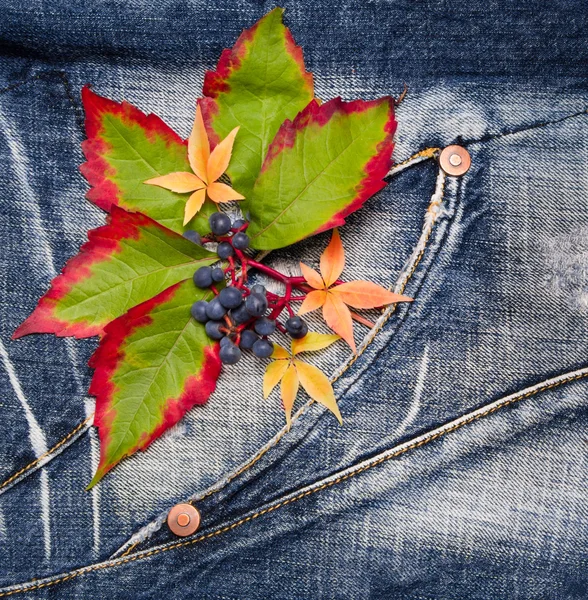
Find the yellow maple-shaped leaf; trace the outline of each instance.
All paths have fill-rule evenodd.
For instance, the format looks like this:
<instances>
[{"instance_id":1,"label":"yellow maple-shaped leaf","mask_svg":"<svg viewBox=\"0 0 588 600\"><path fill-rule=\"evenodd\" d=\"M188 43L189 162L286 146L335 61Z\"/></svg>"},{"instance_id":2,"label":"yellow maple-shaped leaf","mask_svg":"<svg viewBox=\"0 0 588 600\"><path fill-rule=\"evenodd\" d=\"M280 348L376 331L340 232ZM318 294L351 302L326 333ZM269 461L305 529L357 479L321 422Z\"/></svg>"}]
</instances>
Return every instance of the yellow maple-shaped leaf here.
<instances>
[{"instance_id":1,"label":"yellow maple-shaped leaf","mask_svg":"<svg viewBox=\"0 0 588 600\"><path fill-rule=\"evenodd\" d=\"M345 255L343 246L337 229L334 229L330 243L322 254L320 260L320 274L307 265L300 263L302 274L309 286L314 289L307 294L297 314L301 315L322 308L325 321L330 328L348 343L355 354L356 347L353 335L353 319L366 323L365 319L351 312L348 306L358 309L372 309L399 302L411 302L411 298L398 294L393 293L372 282L358 280L345 283L338 282L345 266Z\"/></svg>"},{"instance_id":2,"label":"yellow maple-shaped leaf","mask_svg":"<svg viewBox=\"0 0 588 600\"><path fill-rule=\"evenodd\" d=\"M244 197L229 186L217 181L226 170L229 164L235 137L240 127L234 128L210 153L210 145L202 116L200 105L198 104L193 127L188 143L188 160L193 173L187 172L176 172L146 180L144 183L161 187L179 193L193 192L186 202L184 213L184 226L198 213L207 197L217 204L244 199Z\"/></svg>"},{"instance_id":3,"label":"yellow maple-shaped leaf","mask_svg":"<svg viewBox=\"0 0 588 600\"><path fill-rule=\"evenodd\" d=\"M309 332L304 338L292 340L291 353L275 343L272 357L273 361L267 365L263 381L263 394L266 399L281 381L280 393L288 427L291 425L291 413L299 388L300 383L312 399L324 405L336 415L341 423L341 416L337 407L332 387L328 379L318 368L308 364L295 357L301 353L322 350L341 338L337 335Z\"/></svg>"},{"instance_id":4,"label":"yellow maple-shaped leaf","mask_svg":"<svg viewBox=\"0 0 588 600\"><path fill-rule=\"evenodd\" d=\"M333 413L342 425L342 418L336 400L332 386L326 375L316 367L296 359L292 361L297 373L300 384L312 399L323 405Z\"/></svg>"}]
</instances>

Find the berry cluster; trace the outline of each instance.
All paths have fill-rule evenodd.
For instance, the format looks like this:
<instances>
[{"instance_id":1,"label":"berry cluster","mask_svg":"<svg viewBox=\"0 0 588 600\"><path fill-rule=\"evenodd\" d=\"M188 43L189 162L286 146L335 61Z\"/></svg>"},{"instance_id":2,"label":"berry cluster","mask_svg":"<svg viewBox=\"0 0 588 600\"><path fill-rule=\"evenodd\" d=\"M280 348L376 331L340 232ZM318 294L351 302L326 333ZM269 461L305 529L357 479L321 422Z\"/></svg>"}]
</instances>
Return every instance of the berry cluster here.
<instances>
[{"instance_id":1,"label":"berry cluster","mask_svg":"<svg viewBox=\"0 0 588 600\"><path fill-rule=\"evenodd\" d=\"M220 341L220 358L224 364L235 364L240 360L243 350L251 350L258 358L268 358L273 353L274 345L268 338L278 329L296 339L304 337L308 331L308 325L294 313L290 303L303 300L305 295L292 295L293 289L306 292L310 290L302 277L288 277L250 258L243 253L249 247L249 238L246 232L249 223L241 218L231 223L230 219L225 213L215 212L208 218L212 234L203 238L195 231L186 231L183 236L197 244L217 243L217 253L220 259L229 262L225 268L205 266L198 269L192 277L197 288L212 290L215 296L210 302L200 300L194 303L191 309L191 315L197 321L204 324L207 335L214 340ZM286 289L285 295L281 296L268 292L263 285L246 286L248 269L258 269L284 285ZM278 319L283 310L287 310L289 316L283 324ZM227 285L219 291L216 285L226 281Z\"/></svg>"}]
</instances>

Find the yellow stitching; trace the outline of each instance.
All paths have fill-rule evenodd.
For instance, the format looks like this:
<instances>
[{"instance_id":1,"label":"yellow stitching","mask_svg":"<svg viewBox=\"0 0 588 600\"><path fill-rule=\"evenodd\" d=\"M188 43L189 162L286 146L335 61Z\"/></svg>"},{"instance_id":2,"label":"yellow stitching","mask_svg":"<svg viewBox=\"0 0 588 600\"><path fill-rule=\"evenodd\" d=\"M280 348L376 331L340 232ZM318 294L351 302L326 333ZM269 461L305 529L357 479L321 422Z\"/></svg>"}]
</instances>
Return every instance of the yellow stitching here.
<instances>
[{"instance_id":1,"label":"yellow stitching","mask_svg":"<svg viewBox=\"0 0 588 600\"><path fill-rule=\"evenodd\" d=\"M232 524L194 539L189 540L153 550L144 554L137 554L116 562L93 566L67 575L58 579L22 589L17 589L6 592L0 592L0 597L4 597L25 592L33 591L65 582L79 576L143 559L171 550L193 545L200 542L222 534L259 517L272 512L280 508L351 478L391 459L399 456L411 450L418 448L481 418L490 415L498 410L544 391L558 387L564 384L582 379L588 376L588 371L548 384L539 387L526 393L494 406L483 412L479 413L429 437L413 443L389 455L383 456L377 460L328 482L299 494L293 497L243 518Z\"/></svg>"},{"instance_id":2,"label":"yellow stitching","mask_svg":"<svg viewBox=\"0 0 588 600\"><path fill-rule=\"evenodd\" d=\"M54 446L17 472L10 477L0 485L0 490L12 482L22 474L36 465L46 457L54 452L58 449L70 439L94 417L92 415L82 422Z\"/></svg>"},{"instance_id":3,"label":"yellow stitching","mask_svg":"<svg viewBox=\"0 0 588 600\"><path fill-rule=\"evenodd\" d=\"M441 149L438 148L428 148L418 152L405 160L399 163L395 163L392 165L392 169L405 165L418 158L434 158L436 153Z\"/></svg>"},{"instance_id":4,"label":"yellow stitching","mask_svg":"<svg viewBox=\"0 0 588 600\"><path fill-rule=\"evenodd\" d=\"M136 542L129 546L129 547L125 552L121 554L121 557L127 556L139 543L140 542Z\"/></svg>"}]
</instances>

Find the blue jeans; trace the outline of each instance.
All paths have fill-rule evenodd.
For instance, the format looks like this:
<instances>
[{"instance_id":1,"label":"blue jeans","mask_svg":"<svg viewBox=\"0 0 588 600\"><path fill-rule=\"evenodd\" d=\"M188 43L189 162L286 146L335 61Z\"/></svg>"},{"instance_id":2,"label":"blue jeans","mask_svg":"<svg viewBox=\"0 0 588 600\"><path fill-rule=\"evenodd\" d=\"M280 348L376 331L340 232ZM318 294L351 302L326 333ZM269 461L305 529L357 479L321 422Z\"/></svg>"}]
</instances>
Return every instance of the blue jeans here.
<instances>
[{"instance_id":1,"label":"blue jeans","mask_svg":"<svg viewBox=\"0 0 588 600\"><path fill-rule=\"evenodd\" d=\"M88 186L78 172L84 135L79 90L88 81L101 94L158 114L185 137L189 132L205 69L213 68L222 49L274 5L262 2L42 2L29 5L3 0L0 24L0 359L0 597L32 598L373 599L578 599L587 597L586 557L588 546L586 460L588 368L588 93L586 80L588 13L573 0L545 3L472 0L466 3L286 1L286 21L314 73L318 97L368 98L410 90L398 110L397 142L389 185L350 218L342 230L349 279L368 278L416 299L383 313L352 358L342 344L321 353L317 364L331 375L344 422L343 427L317 404L302 404L288 433L278 401L260 398L261 361L245 360L230 371L206 406L197 407L146 451L124 461L90 492L84 491L99 460L87 361L97 342L32 336L13 342L11 336L66 261L86 239L86 231L103 223L105 214L84 199ZM177 539L164 523L171 506L190 500L202 514L202 526L192 537ZM325 234L269 255L268 262L288 270L301 260L314 265L329 236ZM468 149L472 168L462 177L445 176L437 161L438 151L451 143Z\"/></svg>"}]
</instances>

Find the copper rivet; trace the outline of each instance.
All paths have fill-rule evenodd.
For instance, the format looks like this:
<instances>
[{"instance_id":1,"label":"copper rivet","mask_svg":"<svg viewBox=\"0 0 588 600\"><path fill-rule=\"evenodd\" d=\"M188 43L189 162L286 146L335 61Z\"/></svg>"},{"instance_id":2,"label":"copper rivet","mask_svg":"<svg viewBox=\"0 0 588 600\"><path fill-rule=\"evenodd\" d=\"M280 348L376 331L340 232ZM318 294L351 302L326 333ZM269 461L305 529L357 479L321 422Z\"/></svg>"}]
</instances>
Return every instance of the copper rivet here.
<instances>
[{"instance_id":1,"label":"copper rivet","mask_svg":"<svg viewBox=\"0 0 588 600\"><path fill-rule=\"evenodd\" d=\"M195 507L190 504L178 504L171 509L168 515L167 521L169 529L176 535L184 537L192 534L198 529L200 522L200 513Z\"/></svg>"},{"instance_id":2,"label":"copper rivet","mask_svg":"<svg viewBox=\"0 0 588 600\"><path fill-rule=\"evenodd\" d=\"M465 174L469 169L471 165L471 157L466 149L457 145L450 145L443 149L440 155L439 160L440 166L447 175L454 176L460 176Z\"/></svg>"}]
</instances>

